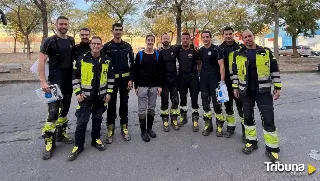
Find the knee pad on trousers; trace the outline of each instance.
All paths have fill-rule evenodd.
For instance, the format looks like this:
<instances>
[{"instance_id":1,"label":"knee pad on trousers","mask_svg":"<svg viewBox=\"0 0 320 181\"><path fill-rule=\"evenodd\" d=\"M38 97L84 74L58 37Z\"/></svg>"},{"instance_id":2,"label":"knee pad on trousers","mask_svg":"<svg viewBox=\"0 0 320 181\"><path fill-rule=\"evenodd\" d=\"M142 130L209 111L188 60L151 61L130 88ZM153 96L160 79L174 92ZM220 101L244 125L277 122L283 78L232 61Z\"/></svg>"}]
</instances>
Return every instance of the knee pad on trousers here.
<instances>
[{"instance_id":1,"label":"knee pad on trousers","mask_svg":"<svg viewBox=\"0 0 320 181\"><path fill-rule=\"evenodd\" d=\"M51 106L49 107L48 122L53 122L57 120L59 115L59 107L57 106Z\"/></svg>"},{"instance_id":2,"label":"knee pad on trousers","mask_svg":"<svg viewBox=\"0 0 320 181\"><path fill-rule=\"evenodd\" d=\"M210 94L207 92L201 92L201 98L208 98Z\"/></svg>"},{"instance_id":3,"label":"knee pad on trousers","mask_svg":"<svg viewBox=\"0 0 320 181\"><path fill-rule=\"evenodd\" d=\"M178 97L173 97L172 102L172 108L173 108L177 109L179 104L179 100Z\"/></svg>"},{"instance_id":4,"label":"knee pad on trousers","mask_svg":"<svg viewBox=\"0 0 320 181\"><path fill-rule=\"evenodd\" d=\"M148 108L147 115L154 116L155 116L155 111L151 109L149 109Z\"/></svg>"},{"instance_id":5,"label":"knee pad on trousers","mask_svg":"<svg viewBox=\"0 0 320 181\"><path fill-rule=\"evenodd\" d=\"M163 110L167 110L169 106L166 104L162 104L160 109Z\"/></svg>"},{"instance_id":6,"label":"knee pad on trousers","mask_svg":"<svg viewBox=\"0 0 320 181\"><path fill-rule=\"evenodd\" d=\"M139 114L139 119L146 119L146 114Z\"/></svg>"},{"instance_id":7,"label":"knee pad on trousers","mask_svg":"<svg viewBox=\"0 0 320 181\"><path fill-rule=\"evenodd\" d=\"M275 125L265 124L265 121L263 126L265 131L268 132L272 132L276 131L276 129Z\"/></svg>"}]
</instances>

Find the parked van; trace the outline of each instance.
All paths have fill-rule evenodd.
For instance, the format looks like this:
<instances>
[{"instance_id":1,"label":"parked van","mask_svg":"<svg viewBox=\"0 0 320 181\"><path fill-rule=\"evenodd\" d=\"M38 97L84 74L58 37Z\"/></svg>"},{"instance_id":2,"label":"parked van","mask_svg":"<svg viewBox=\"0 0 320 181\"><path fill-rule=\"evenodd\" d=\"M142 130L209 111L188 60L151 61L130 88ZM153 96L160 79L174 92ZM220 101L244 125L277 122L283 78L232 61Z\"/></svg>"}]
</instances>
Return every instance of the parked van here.
<instances>
[{"instance_id":1,"label":"parked van","mask_svg":"<svg viewBox=\"0 0 320 181\"><path fill-rule=\"evenodd\" d=\"M303 45L298 45L297 48L297 50L299 54L299 56L303 56L306 57L311 56L311 48L309 46ZM285 46L279 49L279 55L287 56L287 55L289 56L293 56L293 50L292 46Z\"/></svg>"}]
</instances>

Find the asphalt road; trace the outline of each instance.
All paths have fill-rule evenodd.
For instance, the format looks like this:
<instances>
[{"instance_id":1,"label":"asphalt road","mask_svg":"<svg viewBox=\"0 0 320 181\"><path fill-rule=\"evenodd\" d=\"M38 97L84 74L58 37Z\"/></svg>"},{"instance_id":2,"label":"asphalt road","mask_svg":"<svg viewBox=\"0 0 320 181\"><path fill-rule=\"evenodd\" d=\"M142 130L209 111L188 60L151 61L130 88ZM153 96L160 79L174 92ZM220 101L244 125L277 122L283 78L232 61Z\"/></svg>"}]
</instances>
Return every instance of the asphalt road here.
<instances>
[{"instance_id":1,"label":"asphalt road","mask_svg":"<svg viewBox=\"0 0 320 181\"><path fill-rule=\"evenodd\" d=\"M131 141L126 143L121 137L119 128L116 129L115 142L104 152L99 152L90 146L90 124L86 137L85 151L74 162L67 162L67 155L71 152L72 145L58 144L53 157L49 160L45 161L41 159L41 154L44 144L41 134L41 128L44 124L47 106L40 102L34 91L39 85L35 83L28 84L14 84L0 85L0 161L1 165L0 176L0 181L29 180L74 180L79 181L94 180L120 181L124 180L137 181L181 181L198 180L204 181L221 180L225 181L234 180L267 180L320 180L320 170L309 176L306 171L297 176L291 173L281 172L282 173L268 172L264 162L269 161L264 153L264 144L260 118L256 112L256 120L258 128L259 149L251 155L245 155L240 151L244 145L241 141L241 127L239 121L236 135L232 138L219 138L212 134L207 137L202 136L200 131L196 133L192 132L190 122L177 132L171 129L169 133L163 132L159 114L160 98L158 101L156 122L154 129L158 136L147 144L141 140L137 117L137 98L132 91L129 106ZM282 163L293 164L311 164L320 169L320 162L309 157L310 151L314 149L320 151L320 143L319 121L320 113L320 75L313 73L304 74L287 74L282 76L284 86L282 92L281 99L275 102L275 121L280 133L281 157ZM77 101L73 100L69 116L70 122L70 132L72 136L75 129L75 118L74 113ZM106 127L104 121L102 133L104 139ZM201 121L200 127L203 128L205 122Z\"/></svg>"}]
</instances>

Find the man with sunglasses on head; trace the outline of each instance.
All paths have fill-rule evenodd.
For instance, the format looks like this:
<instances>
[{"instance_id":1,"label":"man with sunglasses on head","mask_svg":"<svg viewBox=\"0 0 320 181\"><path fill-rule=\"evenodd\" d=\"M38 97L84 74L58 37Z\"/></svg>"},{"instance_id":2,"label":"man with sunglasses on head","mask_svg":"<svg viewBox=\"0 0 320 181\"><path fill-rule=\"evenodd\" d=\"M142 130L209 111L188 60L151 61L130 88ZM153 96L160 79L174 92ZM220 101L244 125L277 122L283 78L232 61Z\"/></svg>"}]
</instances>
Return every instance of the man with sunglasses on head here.
<instances>
[{"instance_id":1,"label":"man with sunglasses on head","mask_svg":"<svg viewBox=\"0 0 320 181\"><path fill-rule=\"evenodd\" d=\"M134 56L132 48L130 44L122 40L121 38L123 31L123 27L121 23L116 23L112 25L112 30L114 38L110 41L106 43L103 47L102 51L111 58L112 63L114 67L115 76L115 80L113 93L111 97L112 97L108 105L107 118L107 130L106 143L110 145L113 141L115 125L115 120L117 117L116 110L117 96L118 90L120 94L120 102L119 113L120 119L121 133L125 141L130 141L131 139L128 130L128 106L129 92L132 88L132 69L134 62Z\"/></svg>"}]
</instances>

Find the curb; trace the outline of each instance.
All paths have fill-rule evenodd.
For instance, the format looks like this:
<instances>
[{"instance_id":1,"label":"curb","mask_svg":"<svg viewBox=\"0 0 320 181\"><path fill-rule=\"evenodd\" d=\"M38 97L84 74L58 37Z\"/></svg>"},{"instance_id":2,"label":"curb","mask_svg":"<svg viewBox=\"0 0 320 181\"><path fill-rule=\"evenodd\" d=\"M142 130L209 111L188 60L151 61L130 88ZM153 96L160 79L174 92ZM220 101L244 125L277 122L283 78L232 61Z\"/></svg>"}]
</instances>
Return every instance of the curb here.
<instances>
[{"instance_id":1,"label":"curb","mask_svg":"<svg viewBox=\"0 0 320 181\"><path fill-rule=\"evenodd\" d=\"M320 71L317 70L309 70L305 71L280 71L280 74L286 74L301 73L316 73Z\"/></svg>"},{"instance_id":2,"label":"curb","mask_svg":"<svg viewBox=\"0 0 320 181\"><path fill-rule=\"evenodd\" d=\"M0 84L6 84L21 83L30 83L39 82L39 80L2 80L4 81L0 81Z\"/></svg>"}]
</instances>

